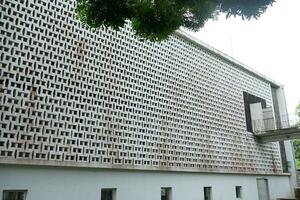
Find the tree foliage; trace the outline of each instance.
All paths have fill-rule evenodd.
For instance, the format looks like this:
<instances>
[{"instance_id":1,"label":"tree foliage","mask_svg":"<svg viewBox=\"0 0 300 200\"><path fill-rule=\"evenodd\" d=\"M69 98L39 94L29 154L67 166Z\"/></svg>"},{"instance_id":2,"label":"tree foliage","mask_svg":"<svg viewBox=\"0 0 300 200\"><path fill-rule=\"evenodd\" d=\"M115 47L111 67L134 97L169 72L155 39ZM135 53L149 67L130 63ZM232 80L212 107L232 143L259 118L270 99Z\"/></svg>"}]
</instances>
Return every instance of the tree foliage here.
<instances>
[{"instance_id":1,"label":"tree foliage","mask_svg":"<svg viewBox=\"0 0 300 200\"><path fill-rule=\"evenodd\" d=\"M300 169L300 140L296 140L293 142L295 153L295 157L297 169Z\"/></svg>"},{"instance_id":2,"label":"tree foliage","mask_svg":"<svg viewBox=\"0 0 300 200\"><path fill-rule=\"evenodd\" d=\"M76 9L77 15L82 22L90 27L95 28L102 27L100 26L110 27L117 30L125 24L126 20L130 20L132 22L132 26L138 36L154 41L161 40L166 38L181 26L191 30L195 31L202 27L207 19L211 18L217 15L221 12L227 14L227 17L232 16L240 16L244 19L258 18L261 14L265 12L268 6L272 4L275 0L77 0L77 7Z\"/></svg>"},{"instance_id":3,"label":"tree foliage","mask_svg":"<svg viewBox=\"0 0 300 200\"><path fill-rule=\"evenodd\" d=\"M295 155L296 165L299 170L300 168L300 140L295 140L293 143L295 151ZM296 113L300 118L300 102L296 108ZM299 125L300 125L300 121L296 124Z\"/></svg>"}]
</instances>

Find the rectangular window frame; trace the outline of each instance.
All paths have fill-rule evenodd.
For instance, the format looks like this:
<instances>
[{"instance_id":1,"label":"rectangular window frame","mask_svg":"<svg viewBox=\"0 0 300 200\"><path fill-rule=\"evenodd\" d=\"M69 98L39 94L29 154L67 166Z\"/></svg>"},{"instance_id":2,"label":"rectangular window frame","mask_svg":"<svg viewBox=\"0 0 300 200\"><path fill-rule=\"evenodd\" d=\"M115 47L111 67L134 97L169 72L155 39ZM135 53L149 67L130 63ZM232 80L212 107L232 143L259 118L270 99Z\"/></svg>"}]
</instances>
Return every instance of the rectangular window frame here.
<instances>
[{"instance_id":1,"label":"rectangular window frame","mask_svg":"<svg viewBox=\"0 0 300 200\"><path fill-rule=\"evenodd\" d=\"M27 198L28 190L24 189L9 189L7 190L3 190L2 193L2 200L8 200L8 196L7 198L8 193L24 193L24 198L22 199L17 198L19 197L15 197L14 200L26 200ZM11 199L10 197L9 199Z\"/></svg>"},{"instance_id":2,"label":"rectangular window frame","mask_svg":"<svg viewBox=\"0 0 300 200\"><path fill-rule=\"evenodd\" d=\"M212 187L210 186L207 186L203 187L203 190L204 200L213 200L212 193Z\"/></svg>"},{"instance_id":3,"label":"rectangular window frame","mask_svg":"<svg viewBox=\"0 0 300 200\"><path fill-rule=\"evenodd\" d=\"M243 195L242 194L242 186L235 186L235 190L236 198L238 199L242 199Z\"/></svg>"},{"instance_id":4,"label":"rectangular window frame","mask_svg":"<svg viewBox=\"0 0 300 200\"><path fill-rule=\"evenodd\" d=\"M161 187L161 191L160 189L161 193L161 200L172 200L172 187ZM163 197L164 190L165 190L166 196L166 198Z\"/></svg>"},{"instance_id":5,"label":"rectangular window frame","mask_svg":"<svg viewBox=\"0 0 300 200\"><path fill-rule=\"evenodd\" d=\"M250 109L250 104L256 103L260 103L262 104L262 108L266 108L267 107L266 100L256 96L247 92L243 91L244 109L245 113L246 127L247 132L253 133L253 129L251 116Z\"/></svg>"},{"instance_id":6,"label":"rectangular window frame","mask_svg":"<svg viewBox=\"0 0 300 200\"><path fill-rule=\"evenodd\" d=\"M101 200L116 200L117 198L117 188L101 188ZM108 192L109 190L111 193L111 199L108 199L104 197L104 192Z\"/></svg>"}]
</instances>

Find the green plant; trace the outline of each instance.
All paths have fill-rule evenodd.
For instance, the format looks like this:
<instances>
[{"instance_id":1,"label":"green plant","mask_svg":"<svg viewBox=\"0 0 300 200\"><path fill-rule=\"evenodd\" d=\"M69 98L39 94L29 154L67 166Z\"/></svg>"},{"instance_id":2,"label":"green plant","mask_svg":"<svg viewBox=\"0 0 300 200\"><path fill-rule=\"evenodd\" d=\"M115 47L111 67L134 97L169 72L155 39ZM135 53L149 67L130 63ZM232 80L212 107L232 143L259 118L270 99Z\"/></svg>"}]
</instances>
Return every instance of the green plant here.
<instances>
[{"instance_id":1,"label":"green plant","mask_svg":"<svg viewBox=\"0 0 300 200\"><path fill-rule=\"evenodd\" d=\"M295 156L296 164L297 168L300 169L300 140L294 140L293 143L294 148L295 152ZM296 108L296 113L300 118L300 103L299 103ZM299 120L296 124L296 126L299 126L300 125L300 121Z\"/></svg>"},{"instance_id":2,"label":"green plant","mask_svg":"<svg viewBox=\"0 0 300 200\"><path fill-rule=\"evenodd\" d=\"M132 26L138 36L154 41L159 41L165 39L176 30L180 27L184 27L190 30L196 31L203 26L206 20L215 16L221 12L227 14L227 17L232 16L240 16L244 19L258 18L261 14L265 12L268 6L273 4L274 0L78 0L76 10L78 18L85 24L92 28L97 28L103 26L112 28L116 30L123 26L127 19L132 22Z\"/></svg>"}]
</instances>

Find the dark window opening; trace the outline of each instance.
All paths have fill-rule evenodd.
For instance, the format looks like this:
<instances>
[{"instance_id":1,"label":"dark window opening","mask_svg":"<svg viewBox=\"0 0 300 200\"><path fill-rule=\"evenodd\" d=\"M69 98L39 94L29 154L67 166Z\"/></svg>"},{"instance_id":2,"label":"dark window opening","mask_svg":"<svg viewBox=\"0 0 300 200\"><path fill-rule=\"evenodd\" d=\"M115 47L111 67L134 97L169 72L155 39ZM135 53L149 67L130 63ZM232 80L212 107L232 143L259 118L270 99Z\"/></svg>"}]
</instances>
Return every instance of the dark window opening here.
<instances>
[{"instance_id":1,"label":"dark window opening","mask_svg":"<svg viewBox=\"0 0 300 200\"><path fill-rule=\"evenodd\" d=\"M250 108L250 104L256 103L260 103L262 104L262 108L266 108L266 100L263 99L259 97L253 95L246 92L243 92L244 104L246 120L246 125L248 133L249 132L253 132L252 122L251 117Z\"/></svg>"},{"instance_id":2,"label":"dark window opening","mask_svg":"<svg viewBox=\"0 0 300 200\"><path fill-rule=\"evenodd\" d=\"M236 198L242 198L242 187L240 186L236 186L235 189L236 194Z\"/></svg>"},{"instance_id":3,"label":"dark window opening","mask_svg":"<svg viewBox=\"0 0 300 200\"><path fill-rule=\"evenodd\" d=\"M161 188L161 200L171 200L171 193L172 189L170 188Z\"/></svg>"},{"instance_id":4,"label":"dark window opening","mask_svg":"<svg viewBox=\"0 0 300 200\"><path fill-rule=\"evenodd\" d=\"M116 189L102 189L101 192L101 200L116 200Z\"/></svg>"},{"instance_id":5,"label":"dark window opening","mask_svg":"<svg viewBox=\"0 0 300 200\"><path fill-rule=\"evenodd\" d=\"M212 187L204 187L204 200L212 200Z\"/></svg>"},{"instance_id":6,"label":"dark window opening","mask_svg":"<svg viewBox=\"0 0 300 200\"><path fill-rule=\"evenodd\" d=\"M27 190L4 190L3 193L3 200L26 200L27 192Z\"/></svg>"}]
</instances>

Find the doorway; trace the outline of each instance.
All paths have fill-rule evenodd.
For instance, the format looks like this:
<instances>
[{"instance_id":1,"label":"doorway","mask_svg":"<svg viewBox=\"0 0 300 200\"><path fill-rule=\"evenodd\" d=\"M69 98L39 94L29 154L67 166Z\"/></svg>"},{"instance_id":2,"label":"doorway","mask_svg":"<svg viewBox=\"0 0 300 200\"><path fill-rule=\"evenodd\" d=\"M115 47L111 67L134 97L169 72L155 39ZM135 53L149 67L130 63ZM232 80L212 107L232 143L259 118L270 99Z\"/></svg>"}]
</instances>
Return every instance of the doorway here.
<instances>
[{"instance_id":1,"label":"doorway","mask_svg":"<svg viewBox=\"0 0 300 200\"><path fill-rule=\"evenodd\" d=\"M269 187L268 183L268 179L262 178L258 178L257 181L258 194L259 200L270 200Z\"/></svg>"}]
</instances>

